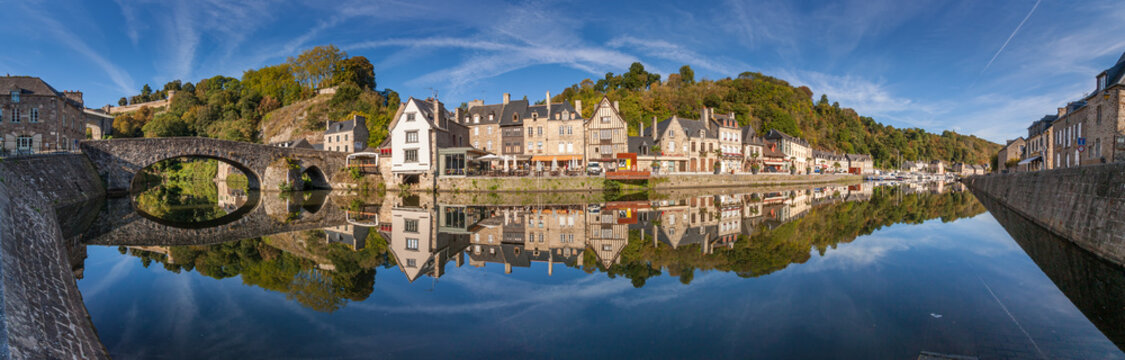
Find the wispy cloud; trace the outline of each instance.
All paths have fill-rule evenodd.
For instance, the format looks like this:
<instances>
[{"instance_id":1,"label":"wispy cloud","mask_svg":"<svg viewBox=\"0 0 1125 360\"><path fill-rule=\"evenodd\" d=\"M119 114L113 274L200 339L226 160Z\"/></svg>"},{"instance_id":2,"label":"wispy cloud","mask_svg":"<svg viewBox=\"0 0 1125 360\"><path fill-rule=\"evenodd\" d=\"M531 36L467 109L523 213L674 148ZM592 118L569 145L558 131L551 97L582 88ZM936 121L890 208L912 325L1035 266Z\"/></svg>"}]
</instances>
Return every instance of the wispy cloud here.
<instances>
[{"instance_id":1,"label":"wispy cloud","mask_svg":"<svg viewBox=\"0 0 1125 360\"><path fill-rule=\"evenodd\" d=\"M126 33L134 46L137 46L140 38L140 33L144 27L144 23L140 21L136 13L136 9L131 5L122 0L115 0L116 4L121 8L122 17L125 19Z\"/></svg>"},{"instance_id":2,"label":"wispy cloud","mask_svg":"<svg viewBox=\"0 0 1125 360\"><path fill-rule=\"evenodd\" d=\"M70 50L83 56L103 70L120 91L127 93L134 91L133 80L128 73L107 59L101 52L94 50L91 46L69 30L64 24L49 16L25 5L24 10L38 21L42 23L47 31L62 44Z\"/></svg>"}]
</instances>

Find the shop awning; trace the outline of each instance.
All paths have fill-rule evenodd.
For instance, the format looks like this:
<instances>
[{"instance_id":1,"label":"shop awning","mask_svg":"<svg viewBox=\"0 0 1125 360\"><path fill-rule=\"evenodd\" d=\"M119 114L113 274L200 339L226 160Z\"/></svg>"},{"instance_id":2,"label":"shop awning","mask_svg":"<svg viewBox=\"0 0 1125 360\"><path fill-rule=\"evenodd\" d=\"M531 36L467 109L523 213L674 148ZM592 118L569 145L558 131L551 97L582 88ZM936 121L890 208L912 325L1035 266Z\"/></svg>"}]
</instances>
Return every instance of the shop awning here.
<instances>
[{"instance_id":1,"label":"shop awning","mask_svg":"<svg viewBox=\"0 0 1125 360\"><path fill-rule=\"evenodd\" d=\"M1025 165L1030 163L1041 159L1041 156L1033 156L1035 157L1028 158L1023 160L1018 163L1018 165Z\"/></svg>"},{"instance_id":2,"label":"shop awning","mask_svg":"<svg viewBox=\"0 0 1125 360\"><path fill-rule=\"evenodd\" d=\"M533 156L530 161L541 162L549 162L553 161L564 162L572 160L580 160L582 156L578 155L549 155L545 156Z\"/></svg>"}]
</instances>

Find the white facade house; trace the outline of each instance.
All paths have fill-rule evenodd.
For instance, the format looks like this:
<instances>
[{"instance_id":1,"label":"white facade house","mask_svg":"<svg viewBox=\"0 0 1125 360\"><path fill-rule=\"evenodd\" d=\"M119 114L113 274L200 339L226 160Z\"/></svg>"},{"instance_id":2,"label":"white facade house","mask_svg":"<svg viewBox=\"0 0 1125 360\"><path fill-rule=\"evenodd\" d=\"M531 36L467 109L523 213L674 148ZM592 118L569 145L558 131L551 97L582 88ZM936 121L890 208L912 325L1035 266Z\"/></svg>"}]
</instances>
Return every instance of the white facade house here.
<instances>
[{"instance_id":1,"label":"white facade house","mask_svg":"<svg viewBox=\"0 0 1125 360\"><path fill-rule=\"evenodd\" d=\"M438 100L422 100L410 98L400 107L390 128L391 172L396 181L407 183L430 184L434 178L437 164L437 150L443 148L461 146L468 141L468 129L463 125L454 121L454 115L448 112Z\"/></svg>"}]
</instances>

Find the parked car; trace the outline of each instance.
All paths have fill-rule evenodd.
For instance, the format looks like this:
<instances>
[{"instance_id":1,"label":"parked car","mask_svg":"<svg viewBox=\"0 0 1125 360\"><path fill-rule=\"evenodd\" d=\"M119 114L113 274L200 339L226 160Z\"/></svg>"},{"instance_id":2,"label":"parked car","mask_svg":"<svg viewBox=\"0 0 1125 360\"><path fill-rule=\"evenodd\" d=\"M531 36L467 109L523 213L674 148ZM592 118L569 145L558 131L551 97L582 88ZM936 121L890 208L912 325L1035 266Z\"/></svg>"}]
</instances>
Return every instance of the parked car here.
<instances>
[{"instance_id":1,"label":"parked car","mask_svg":"<svg viewBox=\"0 0 1125 360\"><path fill-rule=\"evenodd\" d=\"M600 163L592 162L587 165L586 170L587 174L590 175L601 175L604 171Z\"/></svg>"}]
</instances>

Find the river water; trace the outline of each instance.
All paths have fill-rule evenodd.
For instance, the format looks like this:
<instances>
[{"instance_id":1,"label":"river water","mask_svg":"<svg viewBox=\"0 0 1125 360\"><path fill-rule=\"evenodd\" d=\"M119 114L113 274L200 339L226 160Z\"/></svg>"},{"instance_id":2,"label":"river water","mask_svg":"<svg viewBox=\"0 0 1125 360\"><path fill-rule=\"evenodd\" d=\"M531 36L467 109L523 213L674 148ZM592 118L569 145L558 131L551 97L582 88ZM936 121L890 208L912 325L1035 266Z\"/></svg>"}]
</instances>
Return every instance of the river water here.
<instances>
[{"instance_id":1,"label":"river water","mask_svg":"<svg viewBox=\"0 0 1125 360\"><path fill-rule=\"evenodd\" d=\"M80 290L101 340L115 358L404 358L408 357L523 358L916 358L924 354L989 358L1125 358L1125 273L1014 215L977 199L957 184L863 185L633 194L477 195L369 195L302 193L285 197L220 189L212 196L185 196L183 191L150 190L134 198L111 200L97 209L97 218L80 236L87 257L76 261Z\"/></svg>"}]
</instances>

